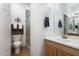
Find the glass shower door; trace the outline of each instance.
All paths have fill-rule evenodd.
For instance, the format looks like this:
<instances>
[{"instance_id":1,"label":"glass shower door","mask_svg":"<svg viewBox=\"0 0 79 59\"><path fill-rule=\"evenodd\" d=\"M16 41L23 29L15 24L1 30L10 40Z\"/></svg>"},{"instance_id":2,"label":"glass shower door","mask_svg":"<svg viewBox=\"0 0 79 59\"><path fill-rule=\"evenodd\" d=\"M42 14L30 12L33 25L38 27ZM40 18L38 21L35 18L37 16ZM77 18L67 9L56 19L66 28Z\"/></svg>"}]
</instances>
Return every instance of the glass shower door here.
<instances>
[{"instance_id":1,"label":"glass shower door","mask_svg":"<svg viewBox=\"0 0 79 59\"><path fill-rule=\"evenodd\" d=\"M27 48L30 48L30 11L28 10L26 10L26 44Z\"/></svg>"}]
</instances>

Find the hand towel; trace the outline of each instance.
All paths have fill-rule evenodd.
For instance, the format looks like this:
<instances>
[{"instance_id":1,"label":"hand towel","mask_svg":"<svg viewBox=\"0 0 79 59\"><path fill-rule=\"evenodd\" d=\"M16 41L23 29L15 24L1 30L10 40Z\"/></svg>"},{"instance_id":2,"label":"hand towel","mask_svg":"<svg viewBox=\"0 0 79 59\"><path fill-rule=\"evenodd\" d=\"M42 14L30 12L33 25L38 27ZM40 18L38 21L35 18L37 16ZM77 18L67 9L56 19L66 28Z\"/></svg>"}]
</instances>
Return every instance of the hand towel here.
<instances>
[{"instance_id":1,"label":"hand towel","mask_svg":"<svg viewBox=\"0 0 79 59\"><path fill-rule=\"evenodd\" d=\"M49 17L45 17L44 25L45 27L49 27Z\"/></svg>"}]
</instances>

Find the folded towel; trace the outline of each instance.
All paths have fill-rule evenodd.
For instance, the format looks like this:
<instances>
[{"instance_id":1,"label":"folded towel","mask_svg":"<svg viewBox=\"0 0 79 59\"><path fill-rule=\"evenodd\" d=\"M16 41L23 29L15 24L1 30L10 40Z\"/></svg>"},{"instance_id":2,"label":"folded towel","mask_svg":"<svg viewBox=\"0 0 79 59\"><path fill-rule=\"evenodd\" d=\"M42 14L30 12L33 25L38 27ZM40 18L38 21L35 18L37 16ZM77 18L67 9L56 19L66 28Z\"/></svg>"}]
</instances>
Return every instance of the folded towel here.
<instances>
[{"instance_id":1,"label":"folded towel","mask_svg":"<svg viewBox=\"0 0 79 59\"><path fill-rule=\"evenodd\" d=\"M17 29L17 24L13 24L13 28L16 29Z\"/></svg>"},{"instance_id":2,"label":"folded towel","mask_svg":"<svg viewBox=\"0 0 79 59\"><path fill-rule=\"evenodd\" d=\"M19 29L22 29L22 24L19 24Z\"/></svg>"}]
</instances>

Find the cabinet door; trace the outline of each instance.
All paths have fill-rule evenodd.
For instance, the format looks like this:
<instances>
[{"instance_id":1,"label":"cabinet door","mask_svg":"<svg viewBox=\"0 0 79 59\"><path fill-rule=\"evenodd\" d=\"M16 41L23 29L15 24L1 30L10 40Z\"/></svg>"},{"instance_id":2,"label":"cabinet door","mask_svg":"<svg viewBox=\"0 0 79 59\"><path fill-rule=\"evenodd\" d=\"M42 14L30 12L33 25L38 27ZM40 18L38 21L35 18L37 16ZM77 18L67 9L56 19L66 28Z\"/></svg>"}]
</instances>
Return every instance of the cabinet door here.
<instances>
[{"instance_id":1,"label":"cabinet door","mask_svg":"<svg viewBox=\"0 0 79 59\"><path fill-rule=\"evenodd\" d=\"M45 55L48 56L56 56L56 48L47 44L45 48Z\"/></svg>"},{"instance_id":2,"label":"cabinet door","mask_svg":"<svg viewBox=\"0 0 79 59\"><path fill-rule=\"evenodd\" d=\"M61 50L57 50L57 56L73 56L71 54L65 51Z\"/></svg>"}]
</instances>

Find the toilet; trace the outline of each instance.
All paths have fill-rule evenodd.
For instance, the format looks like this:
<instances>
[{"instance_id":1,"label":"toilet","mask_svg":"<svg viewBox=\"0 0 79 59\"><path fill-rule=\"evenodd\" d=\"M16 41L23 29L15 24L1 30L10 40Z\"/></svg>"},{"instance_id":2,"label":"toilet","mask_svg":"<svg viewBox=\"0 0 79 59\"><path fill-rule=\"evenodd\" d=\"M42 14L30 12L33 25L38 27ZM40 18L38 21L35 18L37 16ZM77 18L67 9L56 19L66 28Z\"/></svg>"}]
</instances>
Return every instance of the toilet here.
<instances>
[{"instance_id":1,"label":"toilet","mask_svg":"<svg viewBox=\"0 0 79 59\"><path fill-rule=\"evenodd\" d=\"M13 41L13 46L15 49L15 54L19 54L20 53L21 41L22 36L20 35L12 35L13 39L14 43Z\"/></svg>"}]
</instances>

